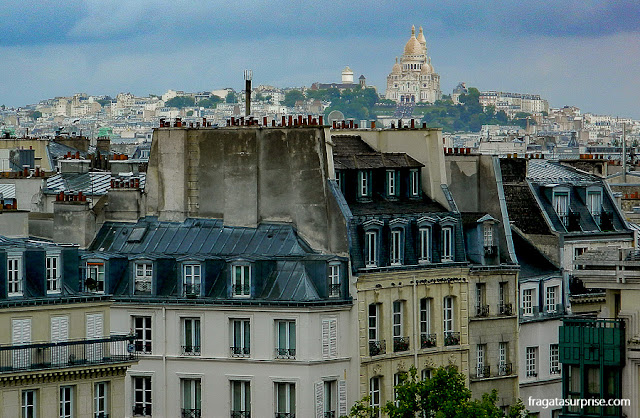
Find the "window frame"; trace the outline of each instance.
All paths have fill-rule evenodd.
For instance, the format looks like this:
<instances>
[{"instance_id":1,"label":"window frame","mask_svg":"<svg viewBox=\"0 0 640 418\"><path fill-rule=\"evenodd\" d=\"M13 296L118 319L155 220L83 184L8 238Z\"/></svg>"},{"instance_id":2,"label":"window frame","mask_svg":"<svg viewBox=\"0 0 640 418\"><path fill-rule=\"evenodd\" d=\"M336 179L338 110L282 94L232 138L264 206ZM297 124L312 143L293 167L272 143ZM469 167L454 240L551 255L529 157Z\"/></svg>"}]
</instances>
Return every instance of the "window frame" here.
<instances>
[{"instance_id":1,"label":"window frame","mask_svg":"<svg viewBox=\"0 0 640 418\"><path fill-rule=\"evenodd\" d=\"M410 184L409 197L414 198L419 198L421 189L420 186L420 168L413 168L415 169L410 169L409 174Z\"/></svg>"},{"instance_id":2,"label":"window frame","mask_svg":"<svg viewBox=\"0 0 640 418\"><path fill-rule=\"evenodd\" d=\"M536 295L536 288L527 288L522 290L522 302L523 316L534 316L534 303Z\"/></svg>"},{"instance_id":3,"label":"window frame","mask_svg":"<svg viewBox=\"0 0 640 418\"><path fill-rule=\"evenodd\" d=\"M292 319L275 319L275 346L276 358L295 359L297 347L297 329L296 320ZM281 329L284 329L284 341L281 341ZM284 346L281 346L283 342Z\"/></svg>"},{"instance_id":4,"label":"window frame","mask_svg":"<svg viewBox=\"0 0 640 418\"><path fill-rule=\"evenodd\" d=\"M476 375L479 377L484 377L484 369L486 362L486 356L487 344L476 344Z\"/></svg>"},{"instance_id":5,"label":"window frame","mask_svg":"<svg viewBox=\"0 0 640 418\"><path fill-rule=\"evenodd\" d=\"M180 397L181 411L183 412L183 416L192 416L190 412L194 410L195 416L201 416L202 408L202 379L200 378L189 377L189 378L180 378ZM189 414L185 414L185 411L190 411ZM187 387L189 387L189 394L187 392ZM193 408L187 408L187 406L193 406ZM191 398L187 400L187 395ZM199 411L199 415L196 411Z\"/></svg>"},{"instance_id":6,"label":"window frame","mask_svg":"<svg viewBox=\"0 0 640 418\"><path fill-rule=\"evenodd\" d=\"M454 311L455 307L455 302L453 296L448 295L443 298L443 330L445 334L455 332L455 321L454 323L455 315ZM450 303L447 302L450 301Z\"/></svg>"},{"instance_id":7,"label":"window frame","mask_svg":"<svg viewBox=\"0 0 640 418\"><path fill-rule=\"evenodd\" d=\"M368 311L368 324L367 322L368 328L368 339L369 343L377 342L380 341L380 304L376 303L371 303L373 304L369 304ZM372 333L375 334L375 339L372 339ZM372 318L375 324L372 327ZM374 311L372 316L372 306Z\"/></svg>"},{"instance_id":8,"label":"window frame","mask_svg":"<svg viewBox=\"0 0 640 418\"><path fill-rule=\"evenodd\" d=\"M181 351L182 355L195 356L200 356L202 351L201 345L203 340L201 333L201 317L182 317L180 318L182 334L182 340ZM191 323L189 332L187 329L187 324ZM191 340L191 344L187 344L189 339Z\"/></svg>"},{"instance_id":9,"label":"window frame","mask_svg":"<svg viewBox=\"0 0 640 418\"><path fill-rule=\"evenodd\" d=\"M546 287L545 288L545 297L546 311L552 313L557 312L559 285L551 285Z\"/></svg>"},{"instance_id":10,"label":"window frame","mask_svg":"<svg viewBox=\"0 0 640 418\"><path fill-rule=\"evenodd\" d=\"M23 259L22 255L15 255L7 254L7 297L16 297L23 296L24 288L24 278Z\"/></svg>"},{"instance_id":11,"label":"window frame","mask_svg":"<svg viewBox=\"0 0 640 418\"><path fill-rule=\"evenodd\" d=\"M201 296L203 288L202 284L203 266L201 262L194 261L182 262L182 290L181 295L185 297L194 296ZM190 272L186 271L190 268Z\"/></svg>"},{"instance_id":12,"label":"window frame","mask_svg":"<svg viewBox=\"0 0 640 418\"><path fill-rule=\"evenodd\" d=\"M442 247L441 262L450 262L454 261L454 229L453 225L446 225L442 227L441 232L442 242L441 249Z\"/></svg>"},{"instance_id":13,"label":"window frame","mask_svg":"<svg viewBox=\"0 0 640 418\"><path fill-rule=\"evenodd\" d=\"M61 261L62 257L60 252L53 253L48 251L45 256L45 265L46 287L46 294L60 294L62 290L61 287Z\"/></svg>"},{"instance_id":14,"label":"window frame","mask_svg":"<svg viewBox=\"0 0 640 418\"><path fill-rule=\"evenodd\" d=\"M104 294L106 290L106 262L103 260L86 260L86 272L85 289L89 292L97 294ZM91 279L95 281L95 290L89 289L87 282Z\"/></svg>"},{"instance_id":15,"label":"window frame","mask_svg":"<svg viewBox=\"0 0 640 418\"><path fill-rule=\"evenodd\" d=\"M234 412L251 412L251 380L230 380L231 410L232 416ZM234 394L236 385L238 386L240 393L240 404L241 405L236 405L235 397ZM245 409L233 409L240 406Z\"/></svg>"},{"instance_id":16,"label":"window frame","mask_svg":"<svg viewBox=\"0 0 640 418\"><path fill-rule=\"evenodd\" d=\"M340 284L341 286L341 263L338 261L334 261L328 263L328 279L329 289L328 296L332 298L340 297L341 291Z\"/></svg>"},{"instance_id":17,"label":"window frame","mask_svg":"<svg viewBox=\"0 0 640 418\"><path fill-rule=\"evenodd\" d=\"M75 414L75 385L64 385L59 387L59 405L60 411L59 418L74 418ZM67 405L69 406L68 412L64 410Z\"/></svg>"},{"instance_id":18,"label":"window frame","mask_svg":"<svg viewBox=\"0 0 640 418\"><path fill-rule=\"evenodd\" d=\"M419 303L420 303L419 315L420 333L421 337L424 336L428 336L431 332L431 310L432 298L421 298Z\"/></svg>"},{"instance_id":19,"label":"window frame","mask_svg":"<svg viewBox=\"0 0 640 418\"><path fill-rule=\"evenodd\" d=\"M372 417L380 417L381 395L381 384L380 380L381 380L380 376L374 376L369 379L369 387L370 405L373 410Z\"/></svg>"},{"instance_id":20,"label":"window frame","mask_svg":"<svg viewBox=\"0 0 640 418\"><path fill-rule=\"evenodd\" d=\"M379 230L375 229L370 229L365 231L365 268L375 268L379 266L379 255L378 257L379 247L378 243L379 239Z\"/></svg>"},{"instance_id":21,"label":"window frame","mask_svg":"<svg viewBox=\"0 0 640 418\"><path fill-rule=\"evenodd\" d=\"M137 354L153 354L153 320L151 315L132 315L133 331L135 336L134 343L134 348ZM141 320L142 325L138 327L138 320Z\"/></svg>"},{"instance_id":22,"label":"window frame","mask_svg":"<svg viewBox=\"0 0 640 418\"><path fill-rule=\"evenodd\" d=\"M360 199L367 199L371 198L372 190L372 183L371 179L372 177L371 170L358 170L358 182L357 197Z\"/></svg>"},{"instance_id":23,"label":"window frame","mask_svg":"<svg viewBox=\"0 0 640 418\"><path fill-rule=\"evenodd\" d=\"M551 375L556 374L560 374L559 351L559 344L550 344L549 349L549 372Z\"/></svg>"},{"instance_id":24,"label":"window frame","mask_svg":"<svg viewBox=\"0 0 640 418\"><path fill-rule=\"evenodd\" d=\"M527 378L532 377L537 377L537 355L538 347L536 346L534 347L526 347L525 354L525 370Z\"/></svg>"},{"instance_id":25,"label":"window frame","mask_svg":"<svg viewBox=\"0 0 640 418\"><path fill-rule=\"evenodd\" d=\"M392 338L402 338L404 335L404 300L395 300L392 304Z\"/></svg>"},{"instance_id":26,"label":"window frame","mask_svg":"<svg viewBox=\"0 0 640 418\"><path fill-rule=\"evenodd\" d=\"M401 228L392 228L390 235L390 265L393 266L399 266L403 265L403 258L404 247L403 243L404 230Z\"/></svg>"},{"instance_id":27,"label":"window frame","mask_svg":"<svg viewBox=\"0 0 640 418\"><path fill-rule=\"evenodd\" d=\"M231 266L231 294L233 298L251 298L252 273L252 267L250 262L234 262ZM240 269L240 275L238 278L237 269ZM241 292L237 292L239 285ZM238 285L238 279L240 279Z\"/></svg>"},{"instance_id":28,"label":"window frame","mask_svg":"<svg viewBox=\"0 0 640 418\"><path fill-rule=\"evenodd\" d=\"M603 191L601 187L595 186L590 186L586 188L586 204L589 212L599 228L600 221L600 217L603 211L603 206L604 200ZM598 207L594 207L594 202ZM595 202L594 201L593 197L596 197Z\"/></svg>"},{"instance_id":29,"label":"window frame","mask_svg":"<svg viewBox=\"0 0 640 418\"><path fill-rule=\"evenodd\" d=\"M399 179L400 175L398 170L387 169L385 174L386 184L386 194L387 198L392 199L398 198L400 194L400 183Z\"/></svg>"},{"instance_id":30,"label":"window frame","mask_svg":"<svg viewBox=\"0 0 640 418\"><path fill-rule=\"evenodd\" d=\"M488 221L483 223L483 244L485 248L493 247L494 245L494 238L493 223Z\"/></svg>"},{"instance_id":31,"label":"window frame","mask_svg":"<svg viewBox=\"0 0 640 418\"><path fill-rule=\"evenodd\" d=\"M99 418L108 416L109 410L109 381L102 381L100 382L94 382L93 389L93 401L94 417ZM103 388L102 394L99 388ZM101 401L104 405L100 406Z\"/></svg>"},{"instance_id":32,"label":"window frame","mask_svg":"<svg viewBox=\"0 0 640 418\"><path fill-rule=\"evenodd\" d=\"M230 345L231 357L250 357L251 353L251 318L230 318L230 341L232 345Z\"/></svg>"},{"instance_id":33,"label":"window frame","mask_svg":"<svg viewBox=\"0 0 640 418\"><path fill-rule=\"evenodd\" d=\"M21 408L20 406L21 414L21 418L38 418L38 389L26 389L21 391ZM31 399L29 399L29 395L31 395Z\"/></svg>"},{"instance_id":34,"label":"window frame","mask_svg":"<svg viewBox=\"0 0 640 418\"><path fill-rule=\"evenodd\" d=\"M133 273L134 277L133 284L133 293L136 295L153 295L153 275L154 271L153 266L153 262L149 260L136 260L133 264ZM138 283L148 283L148 291L138 290ZM142 266L142 275L139 274Z\"/></svg>"},{"instance_id":35,"label":"window frame","mask_svg":"<svg viewBox=\"0 0 640 418\"><path fill-rule=\"evenodd\" d=\"M555 212L562 224L566 228L569 223L570 203L570 192L569 188L565 187L555 187L552 192L552 205Z\"/></svg>"},{"instance_id":36,"label":"window frame","mask_svg":"<svg viewBox=\"0 0 640 418\"><path fill-rule=\"evenodd\" d=\"M133 407L133 416L151 416L153 411L153 381L152 376L136 375L132 375L132 386L133 388L132 393L133 397L132 401ZM140 408L143 413L136 413L136 408ZM140 401L136 400L138 394L142 395ZM138 388L137 382L141 382L140 388Z\"/></svg>"},{"instance_id":37,"label":"window frame","mask_svg":"<svg viewBox=\"0 0 640 418\"><path fill-rule=\"evenodd\" d=\"M282 417L289 416L295 416L297 403L296 382L274 382L274 392L275 398L274 402L275 408L275 416L279 417L282 413ZM285 398L283 403L281 403L280 394L281 388Z\"/></svg>"}]
</instances>

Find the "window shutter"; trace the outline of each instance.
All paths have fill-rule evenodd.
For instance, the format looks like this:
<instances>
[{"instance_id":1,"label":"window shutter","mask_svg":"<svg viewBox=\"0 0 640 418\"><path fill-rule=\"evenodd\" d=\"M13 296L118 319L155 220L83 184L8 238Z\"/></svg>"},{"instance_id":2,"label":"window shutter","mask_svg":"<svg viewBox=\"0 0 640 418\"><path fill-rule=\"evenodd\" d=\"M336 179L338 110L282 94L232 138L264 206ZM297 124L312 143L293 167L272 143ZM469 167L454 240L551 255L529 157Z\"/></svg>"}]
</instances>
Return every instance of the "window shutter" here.
<instances>
[{"instance_id":1,"label":"window shutter","mask_svg":"<svg viewBox=\"0 0 640 418\"><path fill-rule=\"evenodd\" d=\"M347 399L346 380L339 380L337 385L338 389L338 416L342 417L347 415Z\"/></svg>"},{"instance_id":2,"label":"window shutter","mask_svg":"<svg viewBox=\"0 0 640 418\"><path fill-rule=\"evenodd\" d=\"M20 344L29 343L31 340L31 319L14 319L12 322L12 344Z\"/></svg>"},{"instance_id":3,"label":"window shutter","mask_svg":"<svg viewBox=\"0 0 640 418\"><path fill-rule=\"evenodd\" d=\"M330 320L324 319L322 322L322 355L323 359L328 359L330 355Z\"/></svg>"},{"instance_id":4,"label":"window shutter","mask_svg":"<svg viewBox=\"0 0 640 418\"><path fill-rule=\"evenodd\" d=\"M57 342L66 341L68 338L68 317L64 316L59 317L51 317L51 342Z\"/></svg>"},{"instance_id":5,"label":"window shutter","mask_svg":"<svg viewBox=\"0 0 640 418\"><path fill-rule=\"evenodd\" d=\"M101 338L103 335L103 316L100 312L96 314L88 314L86 318L86 338Z\"/></svg>"},{"instance_id":6,"label":"window shutter","mask_svg":"<svg viewBox=\"0 0 640 418\"><path fill-rule=\"evenodd\" d=\"M316 382L315 385L316 410L315 414L316 418L324 418L324 382Z\"/></svg>"},{"instance_id":7,"label":"window shutter","mask_svg":"<svg viewBox=\"0 0 640 418\"><path fill-rule=\"evenodd\" d=\"M335 358L338 356L337 349L337 319L330 319L329 322L329 358Z\"/></svg>"}]
</instances>

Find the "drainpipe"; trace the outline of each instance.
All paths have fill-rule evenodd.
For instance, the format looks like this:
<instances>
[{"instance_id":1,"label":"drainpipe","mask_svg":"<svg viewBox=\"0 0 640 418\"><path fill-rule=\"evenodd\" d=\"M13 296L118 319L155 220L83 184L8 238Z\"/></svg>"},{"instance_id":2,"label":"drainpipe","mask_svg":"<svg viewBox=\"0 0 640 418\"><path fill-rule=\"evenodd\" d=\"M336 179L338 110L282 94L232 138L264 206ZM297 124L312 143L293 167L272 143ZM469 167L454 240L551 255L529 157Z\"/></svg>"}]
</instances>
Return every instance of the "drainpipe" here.
<instances>
[{"instance_id":1,"label":"drainpipe","mask_svg":"<svg viewBox=\"0 0 640 418\"><path fill-rule=\"evenodd\" d=\"M249 117L251 110L251 90L252 74L252 70L244 70L245 88L245 117Z\"/></svg>"},{"instance_id":2,"label":"drainpipe","mask_svg":"<svg viewBox=\"0 0 640 418\"><path fill-rule=\"evenodd\" d=\"M413 305L414 327L413 326L414 334L414 347L413 351L414 357L414 367L418 370L418 355L419 333L418 311L417 296L417 281L414 273L413 280Z\"/></svg>"},{"instance_id":3,"label":"drainpipe","mask_svg":"<svg viewBox=\"0 0 640 418\"><path fill-rule=\"evenodd\" d=\"M164 389L166 394L167 388L167 339L166 308L164 305L162 309L164 338L163 345L163 365L164 385ZM169 411L167 401L169 396L164 396L163 402L164 406L164 411Z\"/></svg>"}]
</instances>

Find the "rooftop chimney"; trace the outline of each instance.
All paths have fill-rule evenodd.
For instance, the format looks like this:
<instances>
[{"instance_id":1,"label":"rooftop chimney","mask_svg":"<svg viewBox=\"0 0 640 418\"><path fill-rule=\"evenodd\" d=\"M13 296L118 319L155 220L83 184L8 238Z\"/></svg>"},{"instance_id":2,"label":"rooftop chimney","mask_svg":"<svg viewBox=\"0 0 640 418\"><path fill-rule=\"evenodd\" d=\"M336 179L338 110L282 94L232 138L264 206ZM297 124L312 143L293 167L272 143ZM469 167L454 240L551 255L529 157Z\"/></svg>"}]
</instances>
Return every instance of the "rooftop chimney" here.
<instances>
[{"instance_id":1,"label":"rooftop chimney","mask_svg":"<svg viewBox=\"0 0 640 418\"><path fill-rule=\"evenodd\" d=\"M246 69L248 70L244 70L245 88L245 116L247 117L250 115L251 105L250 106L251 100L251 88L252 74L252 70Z\"/></svg>"}]
</instances>

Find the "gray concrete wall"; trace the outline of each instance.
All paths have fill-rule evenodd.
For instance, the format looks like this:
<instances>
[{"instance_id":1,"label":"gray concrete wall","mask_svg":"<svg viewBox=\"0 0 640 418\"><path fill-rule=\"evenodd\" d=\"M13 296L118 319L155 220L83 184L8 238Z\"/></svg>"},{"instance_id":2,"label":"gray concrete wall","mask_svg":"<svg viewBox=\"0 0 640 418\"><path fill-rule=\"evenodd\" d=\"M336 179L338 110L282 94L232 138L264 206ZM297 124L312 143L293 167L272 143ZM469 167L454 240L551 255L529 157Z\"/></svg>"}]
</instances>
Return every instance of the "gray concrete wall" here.
<instances>
[{"instance_id":1,"label":"gray concrete wall","mask_svg":"<svg viewBox=\"0 0 640 418\"><path fill-rule=\"evenodd\" d=\"M140 218L145 216L144 200L144 196L141 191L134 189L120 189L114 188L106 195L108 204L104 206L104 216L106 221L124 221L135 222Z\"/></svg>"},{"instance_id":2,"label":"gray concrete wall","mask_svg":"<svg viewBox=\"0 0 640 418\"><path fill-rule=\"evenodd\" d=\"M29 235L35 237L52 240L54 228L53 227L54 217L53 213L42 213L30 212L28 218Z\"/></svg>"},{"instance_id":3,"label":"gray concrete wall","mask_svg":"<svg viewBox=\"0 0 640 418\"><path fill-rule=\"evenodd\" d=\"M35 177L33 178L0 178L0 184L14 184L17 202L17 209L38 212L43 210L44 206L42 190L46 182L46 178Z\"/></svg>"},{"instance_id":4,"label":"gray concrete wall","mask_svg":"<svg viewBox=\"0 0 640 418\"><path fill-rule=\"evenodd\" d=\"M18 211L12 210L10 211L0 211L0 235L8 237L28 237L29 230L28 227L28 211Z\"/></svg>"},{"instance_id":5,"label":"gray concrete wall","mask_svg":"<svg viewBox=\"0 0 640 418\"><path fill-rule=\"evenodd\" d=\"M89 209L89 202L55 202L53 206L54 208L54 223L53 240L57 242L62 242L76 244L83 248L87 247L93 239L101 223L95 213Z\"/></svg>"}]
</instances>

